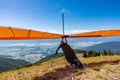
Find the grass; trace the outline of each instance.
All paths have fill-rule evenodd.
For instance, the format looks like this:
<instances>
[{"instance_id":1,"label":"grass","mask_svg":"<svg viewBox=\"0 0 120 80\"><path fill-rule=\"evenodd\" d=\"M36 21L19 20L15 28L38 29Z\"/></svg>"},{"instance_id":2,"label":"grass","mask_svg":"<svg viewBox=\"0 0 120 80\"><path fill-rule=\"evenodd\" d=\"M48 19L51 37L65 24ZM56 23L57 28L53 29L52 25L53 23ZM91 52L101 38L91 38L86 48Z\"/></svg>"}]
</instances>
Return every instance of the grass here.
<instances>
[{"instance_id":1,"label":"grass","mask_svg":"<svg viewBox=\"0 0 120 80\"><path fill-rule=\"evenodd\" d=\"M78 74L74 76L75 79L73 80L80 80L77 78L81 78L83 80L119 80L120 78L119 74L120 74L119 70L120 72L119 68L120 70L120 63L116 65L109 65L107 64L100 67L99 68L98 66L96 71L96 67L91 68L87 68L82 71L82 74L80 70L80 72L78 72Z\"/></svg>"},{"instance_id":2,"label":"grass","mask_svg":"<svg viewBox=\"0 0 120 80\"><path fill-rule=\"evenodd\" d=\"M51 60L46 61L38 65L33 65L29 67L24 67L20 69L8 71L6 72L0 73L0 80L33 80L35 77L44 75L44 74L49 72L52 71L53 71L57 68L65 67L67 64L68 66L68 64L65 59L64 57L60 57L56 59L55 59L54 63L52 67L50 66ZM109 61L120 60L120 56L116 55L112 56L108 56L96 57L84 58L80 55L82 54L77 54L77 55L83 64L84 63L88 64L94 62ZM83 72L74 77L80 78L79 77L79 76L81 77L82 75L83 79L86 74L88 75L87 77L88 79L91 78L89 79L94 80L94 78L97 78L102 80L103 79L107 79L105 78L107 77L102 74L98 72L101 71L100 67L95 67L91 69L87 69L83 70ZM111 67L109 66L104 66L104 69L110 71ZM119 67L115 67L115 69L120 70L120 65ZM113 69L114 71L114 68Z\"/></svg>"},{"instance_id":3,"label":"grass","mask_svg":"<svg viewBox=\"0 0 120 80\"><path fill-rule=\"evenodd\" d=\"M81 61L84 63L89 64L87 63L95 62L108 61L120 60L120 56L119 55L116 55L112 56L105 56L99 57L101 56L95 57L84 58L83 57Z\"/></svg>"}]
</instances>

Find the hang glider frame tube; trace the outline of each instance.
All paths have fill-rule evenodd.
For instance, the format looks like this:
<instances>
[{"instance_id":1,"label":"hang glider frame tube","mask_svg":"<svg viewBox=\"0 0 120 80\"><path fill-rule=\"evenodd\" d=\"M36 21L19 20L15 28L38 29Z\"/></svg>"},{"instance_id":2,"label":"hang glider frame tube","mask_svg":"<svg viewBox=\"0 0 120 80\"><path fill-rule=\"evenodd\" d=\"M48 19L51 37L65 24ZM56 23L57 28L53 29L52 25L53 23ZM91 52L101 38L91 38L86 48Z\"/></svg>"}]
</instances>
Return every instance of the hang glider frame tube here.
<instances>
[{"instance_id":1,"label":"hang glider frame tube","mask_svg":"<svg viewBox=\"0 0 120 80\"><path fill-rule=\"evenodd\" d=\"M84 38L97 37L102 37L102 35L85 35L79 36L67 35L63 35L62 38Z\"/></svg>"}]
</instances>

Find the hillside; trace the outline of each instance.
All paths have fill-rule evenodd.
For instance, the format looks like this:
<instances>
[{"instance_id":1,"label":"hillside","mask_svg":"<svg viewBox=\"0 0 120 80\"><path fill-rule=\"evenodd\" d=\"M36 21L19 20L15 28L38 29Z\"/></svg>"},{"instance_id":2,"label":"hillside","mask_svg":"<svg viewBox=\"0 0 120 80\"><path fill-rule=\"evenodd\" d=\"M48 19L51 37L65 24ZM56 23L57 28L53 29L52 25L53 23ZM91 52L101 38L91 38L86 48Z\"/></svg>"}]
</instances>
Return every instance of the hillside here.
<instances>
[{"instance_id":1,"label":"hillside","mask_svg":"<svg viewBox=\"0 0 120 80\"><path fill-rule=\"evenodd\" d=\"M51 60L51 59L42 63L35 65L37 64L30 66L19 69L5 72L1 73L0 74L0 79L3 80L55 80L53 79L58 80L71 80L73 78L80 78L84 80L88 79L92 80L96 79L103 80L113 80L113 78L117 78L118 80L120 79L119 74L120 66L119 61L120 63L120 57L119 55L109 56L96 57L84 58L83 59L82 54L77 54L77 57L81 60L84 65L84 70L72 69L68 66L68 64L63 56L60 57L55 59L53 66L50 66ZM110 76L105 76L105 75L109 75ZM78 79L73 79L76 80L80 80Z\"/></svg>"},{"instance_id":2,"label":"hillside","mask_svg":"<svg viewBox=\"0 0 120 80\"><path fill-rule=\"evenodd\" d=\"M17 68L28 65L29 63L23 60L16 59L4 58L0 58L0 72L1 72L13 69Z\"/></svg>"},{"instance_id":3,"label":"hillside","mask_svg":"<svg viewBox=\"0 0 120 80\"><path fill-rule=\"evenodd\" d=\"M120 42L119 41L115 41L113 42L109 42L93 45L95 46L91 46L84 49L87 50L93 50L100 51L107 50L111 50L113 52L120 52L120 47L119 49L120 45Z\"/></svg>"}]
</instances>

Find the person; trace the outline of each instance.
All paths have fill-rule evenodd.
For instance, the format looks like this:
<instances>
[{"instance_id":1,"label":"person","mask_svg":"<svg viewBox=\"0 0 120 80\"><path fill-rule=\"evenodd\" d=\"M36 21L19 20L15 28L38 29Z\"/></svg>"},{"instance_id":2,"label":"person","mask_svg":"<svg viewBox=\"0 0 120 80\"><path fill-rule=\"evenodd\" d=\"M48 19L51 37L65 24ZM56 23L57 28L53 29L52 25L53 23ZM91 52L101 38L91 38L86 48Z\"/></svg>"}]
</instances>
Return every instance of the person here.
<instances>
[{"instance_id":1,"label":"person","mask_svg":"<svg viewBox=\"0 0 120 80\"><path fill-rule=\"evenodd\" d=\"M61 47L63 51L66 59L68 63L69 63L72 68L78 68L82 69L83 67L83 65L76 56L73 50L67 43L66 41L66 43L62 40L59 46L56 51L56 56L58 53L58 51Z\"/></svg>"}]
</instances>

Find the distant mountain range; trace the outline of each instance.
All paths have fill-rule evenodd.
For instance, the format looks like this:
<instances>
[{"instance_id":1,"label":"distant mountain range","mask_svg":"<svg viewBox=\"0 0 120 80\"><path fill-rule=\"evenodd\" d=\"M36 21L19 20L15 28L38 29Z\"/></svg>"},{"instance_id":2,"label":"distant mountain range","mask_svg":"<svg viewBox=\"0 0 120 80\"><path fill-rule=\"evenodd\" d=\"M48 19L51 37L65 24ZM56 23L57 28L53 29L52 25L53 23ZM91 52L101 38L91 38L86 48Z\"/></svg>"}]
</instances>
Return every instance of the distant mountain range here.
<instances>
[{"instance_id":1,"label":"distant mountain range","mask_svg":"<svg viewBox=\"0 0 120 80\"><path fill-rule=\"evenodd\" d=\"M120 52L120 41L114 41L112 42L107 42L98 44L84 48L86 50L94 50L98 51L109 50L113 52Z\"/></svg>"},{"instance_id":2,"label":"distant mountain range","mask_svg":"<svg viewBox=\"0 0 120 80\"><path fill-rule=\"evenodd\" d=\"M29 63L23 60L15 59L5 58L1 58L0 56L0 72L1 72L13 69L17 68L28 65Z\"/></svg>"}]
</instances>

